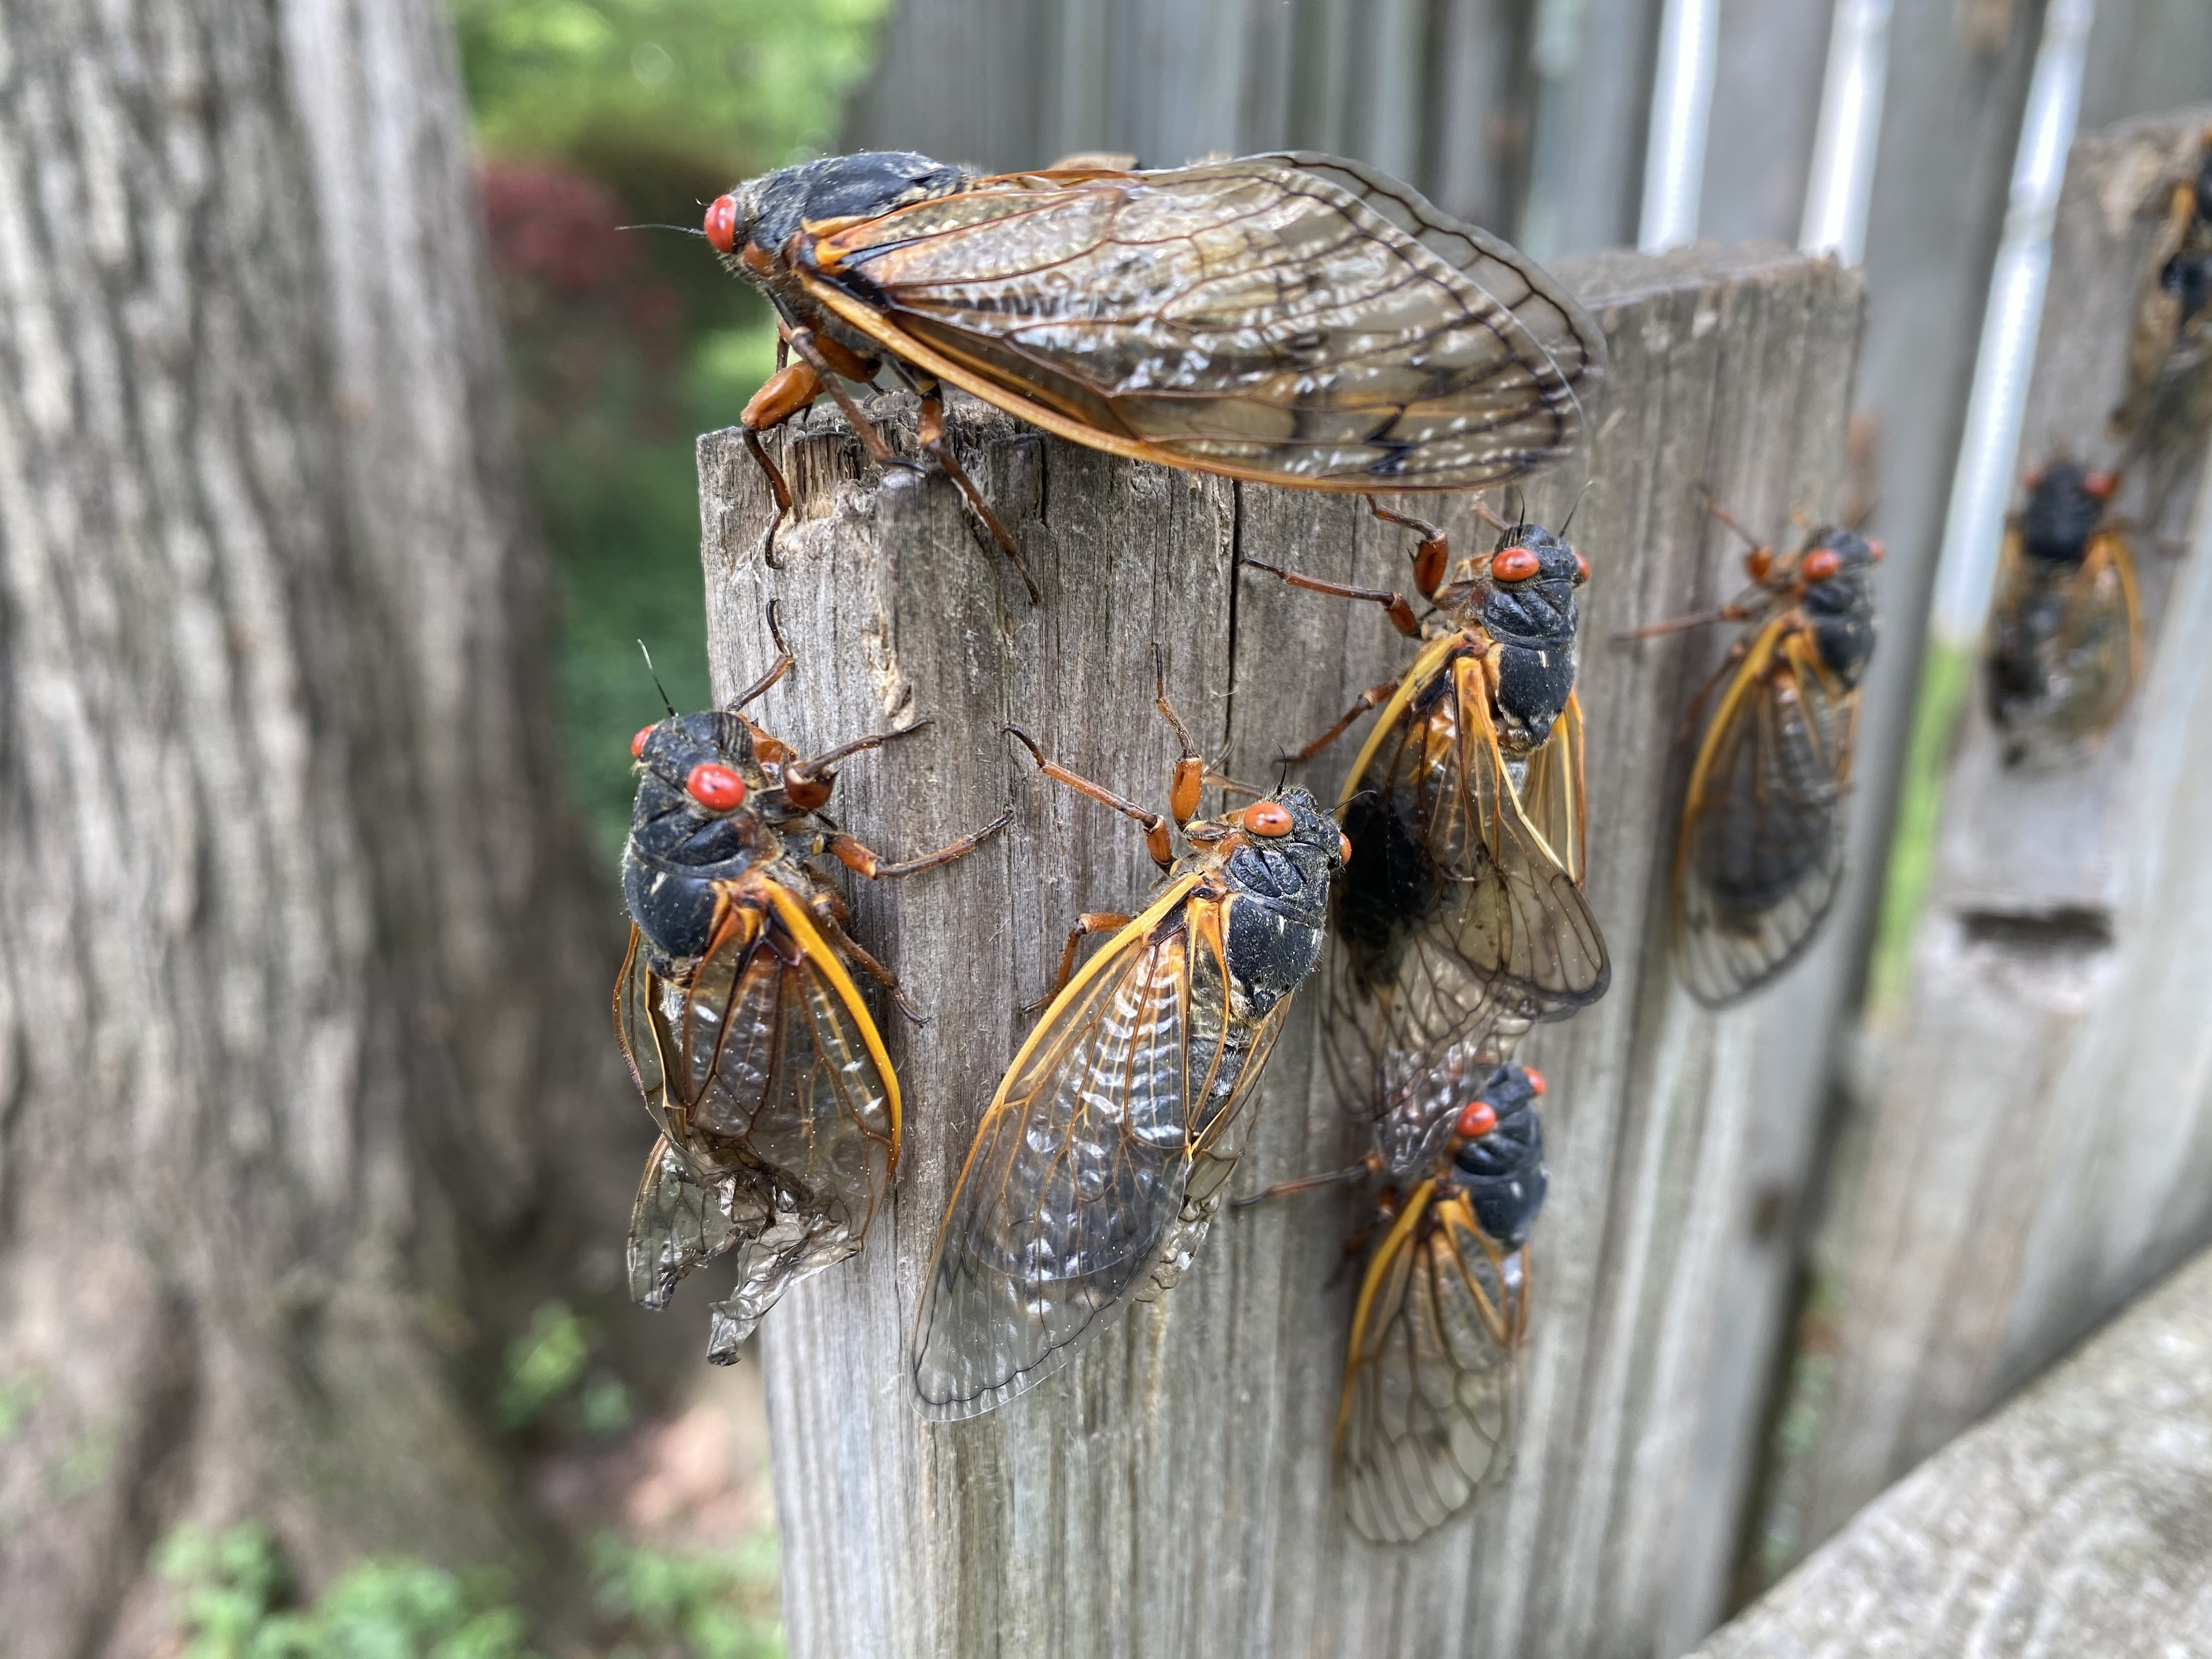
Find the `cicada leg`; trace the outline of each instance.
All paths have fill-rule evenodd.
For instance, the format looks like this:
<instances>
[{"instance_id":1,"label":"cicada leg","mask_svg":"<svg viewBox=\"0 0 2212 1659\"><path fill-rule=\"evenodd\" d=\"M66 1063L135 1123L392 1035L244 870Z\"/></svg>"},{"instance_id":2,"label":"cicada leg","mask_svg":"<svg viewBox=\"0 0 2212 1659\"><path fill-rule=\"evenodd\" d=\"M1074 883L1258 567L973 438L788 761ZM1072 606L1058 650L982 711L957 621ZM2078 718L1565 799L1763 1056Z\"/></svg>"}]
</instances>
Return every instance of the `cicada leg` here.
<instances>
[{"instance_id":1,"label":"cicada leg","mask_svg":"<svg viewBox=\"0 0 2212 1659\"><path fill-rule=\"evenodd\" d=\"M831 836L827 850L848 869L867 879L895 879L952 862L971 853L1011 823L1013 813L1011 805L998 819L928 854L900 862L888 862L853 836L841 832Z\"/></svg>"},{"instance_id":2,"label":"cicada leg","mask_svg":"<svg viewBox=\"0 0 2212 1659\"><path fill-rule=\"evenodd\" d=\"M928 1023L910 1003L895 974L887 966L856 942L842 926L847 909L835 893L826 890L815 894L809 906L826 937L842 954L860 966L884 988L907 1020L918 1027Z\"/></svg>"},{"instance_id":3,"label":"cicada leg","mask_svg":"<svg viewBox=\"0 0 2212 1659\"><path fill-rule=\"evenodd\" d=\"M786 798L804 811L814 811L827 805L836 779L831 767L855 754L871 750L932 726L934 720L925 718L896 731L859 738L817 756L786 764L782 775Z\"/></svg>"},{"instance_id":4,"label":"cicada leg","mask_svg":"<svg viewBox=\"0 0 2212 1659\"><path fill-rule=\"evenodd\" d=\"M1055 979L1042 996L1034 1002L1024 1005L1020 1011L1025 1018L1031 1017L1052 1002L1065 988L1073 975L1082 939L1094 933L1115 931L1127 925L1132 918L1127 913L1082 913L1069 933Z\"/></svg>"},{"instance_id":5,"label":"cicada leg","mask_svg":"<svg viewBox=\"0 0 2212 1659\"><path fill-rule=\"evenodd\" d=\"M1375 603L1383 607L1393 626L1406 638L1419 639L1421 627L1409 602L1401 592L1364 588L1300 574L1248 556L1242 561L1245 566L1273 574L1291 586L1337 598Z\"/></svg>"},{"instance_id":6,"label":"cicada leg","mask_svg":"<svg viewBox=\"0 0 2212 1659\"><path fill-rule=\"evenodd\" d=\"M1372 1172L1372 1160L1364 1160L1358 1164L1339 1170L1274 1183L1257 1192L1231 1200L1231 1210L1244 1208L1270 1200L1341 1184L1364 1177Z\"/></svg>"},{"instance_id":7,"label":"cicada leg","mask_svg":"<svg viewBox=\"0 0 2212 1659\"><path fill-rule=\"evenodd\" d=\"M1415 586L1426 599L1434 600L1449 567L1449 544L1445 532L1435 524L1384 508L1371 494L1365 498L1374 518L1413 532L1420 538L1413 558ZM1505 526L1491 513L1478 494L1474 503L1478 513L1501 531ZM1417 632L1401 624L1401 631L1418 638Z\"/></svg>"},{"instance_id":8,"label":"cicada leg","mask_svg":"<svg viewBox=\"0 0 2212 1659\"><path fill-rule=\"evenodd\" d=\"M1047 759L1036 741L1020 728L1011 725L1001 728L1006 734L1016 738L1030 752L1044 775L1133 820L1146 830L1147 849L1162 869L1172 864L1172 844L1168 817L1147 811L1105 787Z\"/></svg>"},{"instance_id":9,"label":"cicada leg","mask_svg":"<svg viewBox=\"0 0 2212 1659\"><path fill-rule=\"evenodd\" d=\"M774 542L776 531L793 513L793 498L787 478L761 441L760 434L786 423L811 404L821 390L821 378L811 363L804 362L782 367L751 396L741 415L740 424L745 446L767 479L778 513L763 541L763 559L775 568Z\"/></svg>"},{"instance_id":10,"label":"cicada leg","mask_svg":"<svg viewBox=\"0 0 2212 1659\"><path fill-rule=\"evenodd\" d=\"M1352 707L1326 731L1300 749L1278 755L1279 763L1296 764L1310 761L1344 734L1363 714L1388 702L1398 691L1401 683L1395 680L1373 685L1362 691Z\"/></svg>"},{"instance_id":11,"label":"cicada leg","mask_svg":"<svg viewBox=\"0 0 2212 1659\"><path fill-rule=\"evenodd\" d=\"M1041 592L1028 568L1013 536L960 465L945 435L940 392L933 381L921 394L919 412L919 440L921 447L951 480L1022 580L1033 605L1041 602Z\"/></svg>"}]
</instances>

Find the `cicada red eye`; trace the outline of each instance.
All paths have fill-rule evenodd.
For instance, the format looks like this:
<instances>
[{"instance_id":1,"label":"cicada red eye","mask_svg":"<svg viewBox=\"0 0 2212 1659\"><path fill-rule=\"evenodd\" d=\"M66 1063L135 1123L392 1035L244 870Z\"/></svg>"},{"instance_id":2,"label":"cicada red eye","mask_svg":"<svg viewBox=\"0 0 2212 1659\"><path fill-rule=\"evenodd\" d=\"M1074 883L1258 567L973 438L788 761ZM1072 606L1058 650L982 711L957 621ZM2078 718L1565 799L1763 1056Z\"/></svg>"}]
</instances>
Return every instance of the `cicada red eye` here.
<instances>
[{"instance_id":1,"label":"cicada red eye","mask_svg":"<svg viewBox=\"0 0 2212 1659\"><path fill-rule=\"evenodd\" d=\"M1291 811L1278 801L1261 801L1244 810L1242 818L1244 828L1251 834L1270 838L1285 836L1291 832L1293 822Z\"/></svg>"},{"instance_id":2,"label":"cicada red eye","mask_svg":"<svg viewBox=\"0 0 2212 1659\"><path fill-rule=\"evenodd\" d=\"M1579 550L1574 550L1577 573L1577 580L1578 585L1586 584L1590 579L1590 568L1586 558Z\"/></svg>"},{"instance_id":3,"label":"cicada red eye","mask_svg":"<svg viewBox=\"0 0 2212 1659\"><path fill-rule=\"evenodd\" d=\"M643 748L655 727L652 723L639 729L633 738L630 746L630 752L634 759L641 757Z\"/></svg>"},{"instance_id":4,"label":"cicada red eye","mask_svg":"<svg viewBox=\"0 0 2212 1659\"><path fill-rule=\"evenodd\" d=\"M1533 1067L1528 1067L1523 1070L1532 1093L1540 1097L1547 1092L1547 1083L1541 1073Z\"/></svg>"},{"instance_id":5,"label":"cicada red eye","mask_svg":"<svg viewBox=\"0 0 2212 1659\"><path fill-rule=\"evenodd\" d=\"M1804 580L1812 583L1824 581L1836 575L1841 568L1842 561L1840 554L1833 548L1821 547L1812 550L1805 556L1801 563L1801 573Z\"/></svg>"},{"instance_id":6,"label":"cicada red eye","mask_svg":"<svg viewBox=\"0 0 2212 1659\"><path fill-rule=\"evenodd\" d=\"M2112 471L2102 470L2088 473L2083 480L2082 488L2085 494L2100 501L2109 500L2118 489L2118 477Z\"/></svg>"},{"instance_id":7,"label":"cicada red eye","mask_svg":"<svg viewBox=\"0 0 2212 1659\"><path fill-rule=\"evenodd\" d=\"M735 251L738 208L735 195L725 194L716 198L708 207L705 215L704 228L707 240L718 252L728 255Z\"/></svg>"},{"instance_id":8,"label":"cicada red eye","mask_svg":"<svg viewBox=\"0 0 2212 1659\"><path fill-rule=\"evenodd\" d=\"M686 776L686 788L694 799L710 811L732 811L744 803L747 792L744 780L732 769L713 763L703 763L694 767Z\"/></svg>"},{"instance_id":9,"label":"cicada red eye","mask_svg":"<svg viewBox=\"0 0 2212 1659\"><path fill-rule=\"evenodd\" d=\"M1879 564L1886 556L1886 543L1877 538L1869 538L1868 544L1872 561Z\"/></svg>"},{"instance_id":10,"label":"cicada red eye","mask_svg":"<svg viewBox=\"0 0 2212 1659\"><path fill-rule=\"evenodd\" d=\"M1461 1112L1455 1124L1455 1133L1464 1139L1475 1139L1492 1132L1497 1127L1498 1118L1495 1109L1486 1103L1479 1101L1470 1104Z\"/></svg>"},{"instance_id":11,"label":"cicada red eye","mask_svg":"<svg viewBox=\"0 0 2212 1659\"><path fill-rule=\"evenodd\" d=\"M1501 550L1493 556L1491 568L1492 578L1499 581L1511 582L1525 580L1535 576L1540 569L1540 562L1535 550L1525 546L1515 546Z\"/></svg>"},{"instance_id":12,"label":"cicada red eye","mask_svg":"<svg viewBox=\"0 0 2212 1659\"><path fill-rule=\"evenodd\" d=\"M1352 844L1348 836L1340 832L1340 863L1349 864L1352 854Z\"/></svg>"}]
</instances>

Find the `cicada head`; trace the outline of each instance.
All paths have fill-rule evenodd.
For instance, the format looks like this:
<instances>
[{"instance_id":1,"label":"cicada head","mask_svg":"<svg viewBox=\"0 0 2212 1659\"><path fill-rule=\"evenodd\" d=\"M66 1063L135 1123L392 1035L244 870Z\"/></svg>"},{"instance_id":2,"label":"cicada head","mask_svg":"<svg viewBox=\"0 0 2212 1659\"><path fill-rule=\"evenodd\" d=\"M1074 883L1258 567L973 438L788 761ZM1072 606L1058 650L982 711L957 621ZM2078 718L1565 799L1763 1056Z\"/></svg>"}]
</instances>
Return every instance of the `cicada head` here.
<instances>
[{"instance_id":1,"label":"cicada head","mask_svg":"<svg viewBox=\"0 0 2212 1659\"><path fill-rule=\"evenodd\" d=\"M1852 530L1828 526L1814 531L1794 561L1792 578L1802 590L1802 603L1825 666L1846 686L1856 685L1874 651L1876 630L1873 569L1881 556L1881 547Z\"/></svg>"},{"instance_id":2,"label":"cicada head","mask_svg":"<svg viewBox=\"0 0 2212 1659\"><path fill-rule=\"evenodd\" d=\"M874 218L905 204L957 192L969 179L963 170L913 152L866 152L820 159L755 178L719 198L706 210L705 230L709 243L736 270L764 283L788 273L787 252L801 228L840 221Z\"/></svg>"},{"instance_id":3,"label":"cicada head","mask_svg":"<svg viewBox=\"0 0 2212 1659\"><path fill-rule=\"evenodd\" d=\"M655 964L696 957L706 949L714 923L715 881L732 878L780 845L775 831L762 819L757 803L772 787L755 757L752 732L742 717L726 710L672 716L640 731L631 744L641 775L623 858L623 889L630 915L655 951Z\"/></svg>"},{"instance_id":4,"label":"cicada head","mask_svg":"<svg viewBox=\"0 0 2212 1659\"><path fill-rule=\"evenodd\" d=\"M1492 638L1533 649L1571 650L1579 618L1575 592L1589 578L1588 564L1581 554L1541 526L1522 523L1504 532L1489 562L1482 601L1481 624Z\"/></svg>"},{"instance_id":5,"label":"cicada head","mask_svg":"<svg viewBox=\"0 0 2212 1659\"><path fill-rule=\"evenodd\" d=\"M2084 557L2089 539L2103 515L2116 483L2110 473L2091 473L2069 459L2049 462L2030 475L2027 501L2020 520L2021 549L2028 556L2051 565L2078 565Z\"/></svg>"},{"instance_id":6,"label":"cicada head","mask_svg":"<svg viewBox=\"0 0 2212 1659\"><path fill-rule=\"evenodd\" d=\"M1237 897L1229 912L1227 947L1230 969L1249 1012L1255 1017L1297 988L1317 963L1324 934L1329 882L1348 857L1349 843L1333 817L1308 790L1293 786L1217 821L1227 851L1224 871Z\"/></svg>"},{"instance_id":7,"label":"cicada head","mask_svg":"<svg viewBox=\"0 0 2212 1659\"><path fill-rule=\"evenodd\" d=\"M1496 1067L1461 1108L1454 1129L1451 1157L1455 1182L1466 1191L1482 1231L1505 1251L1523 1245L1547 1197L1548 1182L1540 1121L1534 1103L1546 1087L1540 1073L1510 1065Z\"/></svg>"}]
</instances>

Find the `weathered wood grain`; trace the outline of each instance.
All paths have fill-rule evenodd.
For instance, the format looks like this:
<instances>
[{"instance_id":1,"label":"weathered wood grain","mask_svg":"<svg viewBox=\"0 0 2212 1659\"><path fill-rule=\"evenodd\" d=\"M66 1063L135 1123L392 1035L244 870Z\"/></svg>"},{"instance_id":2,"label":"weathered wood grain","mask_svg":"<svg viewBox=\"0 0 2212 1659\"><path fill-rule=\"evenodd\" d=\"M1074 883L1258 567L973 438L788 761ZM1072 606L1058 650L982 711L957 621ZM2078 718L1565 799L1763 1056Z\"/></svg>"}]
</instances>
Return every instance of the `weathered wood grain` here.
<instances>
[{"instance_id":1,"label":"weathered wood grain","mask_svg":"<svg viewBox=\"0 0 2212 1659\"><path fill-rule=\"evenodd\" d=\"M1948 781L1935 871L1899 1024L1881 1036L1835 1177L1832 1223L1823 1238L1818 1353L1797 1401L1801 1450L1770 1523L1814 1543L2212 1233L2212 1051L2199 988L2212 964L2212 878L2200 852L2212 830L2212 688L2201 642L2212 622L2212 583L2202 517L2188 556L2138 550L2154 643L2147 684L2103 748L2077 765L2051 772L2005 769L1975 689ZM2128 316L2149 233L2146 205L2212 112L2202 109L2089 134L2075 144L2058 213L2048 298L2023 436L2022 463L2059 450L2101 464L2116 453L2103 422L2121 384Z\"/></svg>"},{"instance_id":2,"label":"weathered wood grain","mask_svg":"<svg viewBox=\"0 0 2212 1659\"><path fill-rule=\"evenodd\" d=\"M1968 1431L1881 1498L1759 1601L1698 1650L1698 1659L1838 1659L1857 1656L2138 1655L2196 1659L2212 1654L2212 1255L2199 1255L2070 1359L1988 1422Z\"/></svg>"},{"instance_id":3,"label":"weathered wood grain","mask_svg":"<svg viewBox=\"0 0 2212 1659\"><path fill-rule=\"evenodd\" d=\"M769 502L734 434L701 440L711 656L724 694L767 661L763 603L774 593L801 665L761 717L803 748L925 715L936 729L848 768L836 810L855 832L890 854L930 845L1014 802L1015 828L965 864L855 898L856 931L897 966L933 1024L890 1036L908 1097L909 1142L894 1206L861 1259L799 1287L767 1324L765 1350L786 1565L785 1615L794 1654L1577 1654L1654 1652L1677 1586L1713 1346L1726 1224L1751 1204L1740 1182L1762 1008L1712 1019L1673 987L1664 967L1665 882L1684 756L1675 741L1685 702L1724 644L1690 636L1629 649L1611 641L1627 625L1713 602L1736 587L1739 549L1704 517L1694 485L1709 479L1759 523L1834 488L1860 300L1854 276L1783 252L1705 249L1653 260L1618 255L1564 268L1605 320L1616 362L1572 535L1590 557L1581 674L1590 713L1591 891L1615 955L1612 995L1526 1048L1551 1078L1552 1200L1538 1237L1528 1421L1516 1479L1474 1518L1409 1551L1370 1548L1340 1523L1328 1463L1352 1285L1334 1276L1357 1207L1348 1197L1290 1200L1224 1220L1174 1295L1130 1316L1079 1364L1006 1409L962 1425L927 1426L908 1409L903 1343L949 1182L1074 911L1129 905L1156 879L1133 827L1038 779L998 733L1018 720L1060 759L1140 799L1160 799L1172 745L1149 706L1152 642L1168 649L1170 690L1201 738L1254 777L1408 657L1380 615L1236 570L1240 554L1361 583L1403 584L1408 545L1349 501L1230 485L1114 460L1029 434L971 404L955 410L955 439L1020 536L1045 592L1034 611L940 480L866 471L836 419L817 411L787 444L804 507L771 571L757 556ZM1344 1162L1355 1138L1314 1063L1318 999L1305 1000L1277 1051L1239 1188ZM1532 491L1531 510L1555 522L1584 482L1577 473ZM1465 551L1488 545L1462 501L1440 507ZM1334 788L1351 744L1309 769L1316 788Z\"/></svg>"}]
</instances>

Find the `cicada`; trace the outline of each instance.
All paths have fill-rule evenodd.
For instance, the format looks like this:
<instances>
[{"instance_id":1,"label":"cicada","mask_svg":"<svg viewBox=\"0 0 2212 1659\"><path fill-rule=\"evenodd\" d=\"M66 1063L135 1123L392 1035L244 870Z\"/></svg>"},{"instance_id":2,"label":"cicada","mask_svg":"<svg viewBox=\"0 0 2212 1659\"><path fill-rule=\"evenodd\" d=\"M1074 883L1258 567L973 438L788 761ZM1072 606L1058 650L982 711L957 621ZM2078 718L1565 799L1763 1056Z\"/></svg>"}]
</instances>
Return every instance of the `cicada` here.
<instances>
[{"instance_id":1,"label":"cicada","mask_svg":"<svg viewBox=\"0 0 2212 1659\"><path fill-rule=\"evenodd\" d=\"M1874 569L1882 549L1850 529L1815 528L1796 554L1779 556L1709 501L1713 514L1753 544L1746 566L1755 586L1745 596L1707 615L1638 630L1642 636L1725 619L1750 622L1715 678L1699 694L1699 704L1721 688L1696 752L1680 824L1674 887L1674 951L1683 982L1698 1001L1715 1009L1739 1000L1790 968L1812 943L1840 887L1859 683L1876 643Z\"/></svg>"},{"instance_id":2,"label":"cicada","mask_svg":"<svg viewBox=\"0 0 2212 1659\"><path fill-rule=\"evenodd\" d=\"M2174 184L2151 248L2131 325L2125 393L2111 422L2115 433L2136 435L2140 445L2171 448L2170 440L2200 433L2212 422L2212 128L2207 128L2194 174Z\"/></svg>"},{"instance_id":3,"label":"cicada","mask_svg":"<svg viewBox=\"0 0 2212 1659\"><path fill-rule=\"evenodd\" d=\"M1418 1073L1388 1096L1372 1126L1373 1146L1361 1163L1340 1172L1284 1183L1238 1204L1367 1175L1380 1181L1376 1219L1363 1237L1382 1235L1370 1253L1353 1313L1334 1446L1340 1492L1351 1525L1375 1542L1410 1543L1455 1517L1510 1469L1516 1433L1520 1355L1528 1323L1528 1239L1548 1191L1542 1132L1534 1102L1547 1089L1540 1073L1513 1065L1493 1065L1461 1047Z\"/></svg>"},{"instance_id":4,"label":"cicada","mask_svg":"<svg viewBox=\"0 0 2212 1659\"><path fill-rule=\"evenodd\" d=\"M2136 678L2141 649L2141 617L2132 561L2125 533L2105 512L2118 483L2116 476L2060 459L2029 473L2026 508L2010 523L2001 555L1986 650L1987 695L1991 720L2003 736L2008 764L2039 753L2051 753L2107 730L2124 706Z\"/></svg>"},{"instance_id":5,"label":"cicada","mask_svg":"<svg viewBox=\"0 0 2212 1659\"><path fill-rule=\"evenodd\" d=\"M1356 1097L1392 1085L1388 1068L1428 1060L1481 1033L1497 1060L1533 1020L1564 1016L1601 998L1610 981L1603 935L1580 889L1585 859L1583 723L1574 687L1578 589L1589 578L1587 561L1541 525L1505 524L1490 556L1466 563L1447 586L1448 547L1437 527L1375 507L1377 515L1417 531L1414 585L1435 611L1425 629L1401 593L1347 588L1247 561L1304 588L1381 604L1400 631L1424 643L1403 677L1370 688L1329 731L1288 759L1309 760L1371 707L1382 711L1345 782L1340 809L1354 853L1333 895L1333 926L1341 950L1332 981L1331 1055L1340 1088Z\"/></svg>"},{"instance_id":6,"label":"cicada","mask_svg":"<svg viewBox=\"0 0 2212 1659\"><path fill-rule=\"evenodd\" d=\"M899 995L894 977L843 931L844 905L817 867L826 857L870 879L903 876L952 861L1005 826L1011 814L922 858L890 864L819 816L832 791L835 763L920 728L861 738L805 760L741 712L792 665L786 652L769 675L727 708L670 718L639 731L632 744L641 777L623 860L623 891L634 926L613 1003L617 1035L660 1138L648 1160L634 1210L627 1255L631 1295L646 1308L663 1308L685 1274L735 1248L739 1254L736 1291L714 1307L708 1358L725 1364L789 1284L860 1249L898 1160L902 1114L898 1079L852 973L856 966Z\"/></svg>"},{"instance_id":7,"label":"cicada","mask_svg":"<svg viewBox=\"0 0 2212 1659\"><path fill-rule=\"evenodd\" d=\"M1563 286L1511 246L1440 211L1407 186L1352 161L1290 151L1156 172L1080 167L983 178L909 152L828 158L758 178L716 199L706 214L707 240L775 306L792 358L750 402L742 425L783 514L792 498L757 437L830 391L879 465L893 457L840 380L867 384L885 367L921 395L920 446L945 470L1018 568L1018 549L944 443L940 389L949 384L1061 437L1113 453L1265 483L1346 491L1461 489L1505 480L1562 457L1577 443L1607 362L1602 332Z\"/></svg>"},{"instance_id":8,"label":"cicada","mask_svg":"<svg viewBox=\"0 0 2212 1659\"><path fill-rule=\"evenodd\" d=\"M939 1420L965 1419L1000 1406L1060 1370L1114 1323L1131 1299L1148 1299L1173 1286L1203 1239L1249 1133L1259 1082L1292 999L1322 952L1329 881L1349 850L1335 822L1304 789L1288 788L1217 818L1193 822L1206 774L1187 737L1170 793L1170 816L1191 850L1172 864L1170 822L1054 763L1016 730L1046 775L1144 823L1150 848L1170 877L1138 915L1085 915L1068 938L1057 990L1001 1079L961 1171L939 1231L914 1330L911 1365L921 1414ZM1111 937L1077 970L1083 938L1103 931Z\"/></svg>"}]
</instances>

